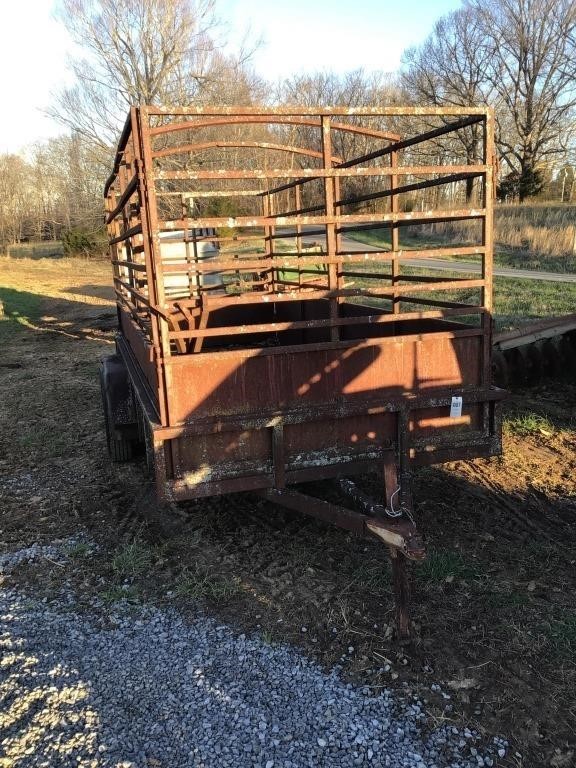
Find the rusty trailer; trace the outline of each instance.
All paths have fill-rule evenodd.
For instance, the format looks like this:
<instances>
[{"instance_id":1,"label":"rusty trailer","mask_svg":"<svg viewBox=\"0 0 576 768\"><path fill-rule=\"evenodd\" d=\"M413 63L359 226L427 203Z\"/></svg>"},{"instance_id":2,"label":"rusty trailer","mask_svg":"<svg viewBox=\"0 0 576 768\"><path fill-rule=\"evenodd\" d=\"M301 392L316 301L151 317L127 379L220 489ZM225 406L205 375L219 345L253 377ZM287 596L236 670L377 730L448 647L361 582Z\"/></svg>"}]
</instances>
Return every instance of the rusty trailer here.
<instances>
[{"instance_id":1,"label":"rusty trailer","mask_svg":"<svg viewBox=\"0 0 576 768\"><path fill-rule=\"evenodd\" d=\"M139 441L145 443L159 498L174 501L246 491L385 543L392 555L400 635L409 634L404 558L421 559L425 553L411 513L410 470L420 465L501 453L500 390L491 385L492 294L493 114L488 108L166 108L132 107L118 146L113 172L105 187L106 217L118 315L117 355L102 362L101 377L110 452L116 460L128 460ZM382 499L368 499L350 477L373 471L382 477ZM342 505L316 497L313 483L332 477L350 503ZM467 221L466 239L437 240L434 227ZM440 278L424 265L433 257L454 259L454 272ZM458 260L481 262L481 276L468 274ZM423 260L421 270L404 266L405 258Z\"/></svg>"}]
</instances>

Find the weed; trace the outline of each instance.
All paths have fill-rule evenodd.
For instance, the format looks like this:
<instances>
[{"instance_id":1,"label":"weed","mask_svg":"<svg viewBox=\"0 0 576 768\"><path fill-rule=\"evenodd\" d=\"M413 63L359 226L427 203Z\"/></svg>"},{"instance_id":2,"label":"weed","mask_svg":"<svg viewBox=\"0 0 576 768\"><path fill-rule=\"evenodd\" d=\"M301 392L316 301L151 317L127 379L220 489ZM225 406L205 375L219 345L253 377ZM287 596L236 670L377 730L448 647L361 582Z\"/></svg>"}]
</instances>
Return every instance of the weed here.
<instances>
[{"instance_id":1,"label":"weed","mask_svg":"<svg viewBox=\"0 0 576 768\"><path fill-rule=\"evenodd\" d=\"M533 412L509 414L504 420L503 426L508 431L516 435L524 437L541 435L550 436L554 431L554 427L548 418Z\"/></svg>"},{"instance_id":2,"label":"weed","mask_svg":"<svg viewBox=\"0 0 576 768\"><path fill-rule=\"evenodd\" d=\"M273 645L274 641L273 635L271 631L267 630L263 630L265 631L262 631L261 636L263 642L268 645Z\"/></svg>"},{"instance_id":3,"label":"weed","mask_svg":"<svg viewBox=\"0 0 576 768\"><path fill-rule=\"evenodd\" d=\"M153 555L151 548L141 541L136 539L129 544L116 552L112 561L112 567L115 573L121 577L135 576L143 573L152 567Z\"/></svg>"},{"instance_id":4,"label":"weed","mask_svg":"<svg viewBox=\"0 0 576 768\"><path fill-rule=\"evenodd\" d=\"M416 574L418 579L424 582L430 582L438 584L455 579L478 579L481 574L478 564L465 559L458 553L450 551L432 550L428 554L425 560L416 567Z\"/></svg>"},{"instance_id":5,"label":"weed","mask_svg":"<svg viewBox=\"0 0 576 768\"><path fill-rule=\"evenodd\" d=\"M210 573L206 570L197 567L192 570L186 570L180 577L176 585L176 592L177 596L195 599L207 598L216 601L226 600L239 592L239 586L236 581Z\"/></svg>"},{"instance_id":6,"label":"weed","mask_svg":"<svg viewBox=\"0 0 576 768\"><path fill-rule=\"evenodd\" d=\"M135 586L131 585L115 585L99 594L105 603L110 604L123 600L127 600L129 602L138 602L138 592Z\"/></svg>"},{"instance_id":7,"label":"weed","mask_svg":"<svg viewBox=\"0 0 576 768\"><path fill-rule=\"evenodd\" d=\"M72 544L66 548L66 553L69 557L81 559L86 557L90 554L91 550L90 545L84 542L77 542Z\"/></svg>"}]
</instances>

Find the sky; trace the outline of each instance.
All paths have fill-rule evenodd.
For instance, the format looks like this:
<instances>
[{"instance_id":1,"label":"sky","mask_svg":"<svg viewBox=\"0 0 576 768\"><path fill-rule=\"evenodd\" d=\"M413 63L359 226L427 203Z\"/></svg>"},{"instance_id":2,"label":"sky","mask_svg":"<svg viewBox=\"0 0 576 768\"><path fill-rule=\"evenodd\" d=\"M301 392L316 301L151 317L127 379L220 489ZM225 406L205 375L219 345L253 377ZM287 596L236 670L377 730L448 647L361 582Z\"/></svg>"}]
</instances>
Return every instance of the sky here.
<instances>
[{"instance_id":1,"label":"sky","mask_svg":"<svg viewBox=\"0 0 576 768\"><path fill-rule=\"evenodd\" d=\"M342 72L360 68L390 72L398 69L403 49L425 39L437 18L459 7L461 0L304 0L276 1L272 0L217 0L218 14L228 27L228 37L234 44L249 29L253 39L260 38L264 41L253 57L253 66L259 74L272 81L297 73L324 70ZM63 133L64 129L43 114L50 104L52 94L71 81L66 65L71 46L65 28L53 18L54 0L20 0L16 2L2 2L0 13L0 78L4 118L0 123L0 153L17 152L27 145Z\"/></svg>"}]
</instances>

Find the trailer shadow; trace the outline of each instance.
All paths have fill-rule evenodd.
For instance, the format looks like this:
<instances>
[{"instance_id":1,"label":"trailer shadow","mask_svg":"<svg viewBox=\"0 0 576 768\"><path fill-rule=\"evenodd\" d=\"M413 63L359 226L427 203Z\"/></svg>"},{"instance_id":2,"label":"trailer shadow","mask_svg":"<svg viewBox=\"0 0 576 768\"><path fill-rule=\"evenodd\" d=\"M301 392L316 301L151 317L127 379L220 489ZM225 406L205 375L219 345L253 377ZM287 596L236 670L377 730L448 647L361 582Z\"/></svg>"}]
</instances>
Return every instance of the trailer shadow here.
<instances>
[{"instance_id":1,"label":"trailer shadow","mask_svg":"<svg viewBox=\"0 0 576 768\"><path fill-rule=\"evenodd\" d=\"M117 327L117 320L115 306L104 306L100 303L87 300L88 293L78 292L85 298L76 302L66 298L47 296L43 294L0 286L0 302L3 308L3 319L14 322L20 330L27 329L32 332L58 334L74 339L112 343L110 336Z\"/></svg>"},{"instance_id":2,"label":"trailer shadow","mask_svg":"<svg viewBox=\"0 0 576 768\"><path fill-rule=\"evenodd\" d=\"M86 284L70 286L63 289L67 293L83 297L94 298L108 301L115 309L115 293L113 287L107 285L91 283Z\"/></svg>"}]
</instances>

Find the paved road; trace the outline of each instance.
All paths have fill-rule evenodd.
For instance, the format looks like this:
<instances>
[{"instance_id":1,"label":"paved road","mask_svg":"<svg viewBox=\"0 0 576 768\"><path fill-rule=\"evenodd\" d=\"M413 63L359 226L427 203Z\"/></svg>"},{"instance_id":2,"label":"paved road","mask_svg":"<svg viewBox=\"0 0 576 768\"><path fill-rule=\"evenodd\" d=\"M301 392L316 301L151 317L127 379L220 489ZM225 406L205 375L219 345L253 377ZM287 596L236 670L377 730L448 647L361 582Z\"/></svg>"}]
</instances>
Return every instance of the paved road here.
<instances>
[{"instance_id":1,"label":"paved road","mask_svg":"<svg viewBox=\"0 0 576 768\"><path fill-rule=\"evenodd\" d=\"M570 273L559 273L503 267L494 267L494 276L499 277L569 283L576 283L576 274ZM418 259L402 258L401 263L405 265L416 267L423 267L434 270L445 271L453 271L458 263L458 271L465 271L475 274L481 273L481 265L471 262L456 262L445 259ZM380 250L376 247L364 244L345 236L341 239L343 247L349 252L359 253ZM310 244L315 242L325 245L325 239L323 235L303 232L303 244ZM294 230L286 228L286 234L294 234Z\"/></svg>"}]
</instances>

